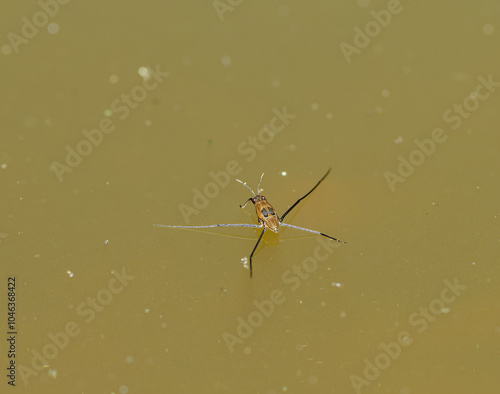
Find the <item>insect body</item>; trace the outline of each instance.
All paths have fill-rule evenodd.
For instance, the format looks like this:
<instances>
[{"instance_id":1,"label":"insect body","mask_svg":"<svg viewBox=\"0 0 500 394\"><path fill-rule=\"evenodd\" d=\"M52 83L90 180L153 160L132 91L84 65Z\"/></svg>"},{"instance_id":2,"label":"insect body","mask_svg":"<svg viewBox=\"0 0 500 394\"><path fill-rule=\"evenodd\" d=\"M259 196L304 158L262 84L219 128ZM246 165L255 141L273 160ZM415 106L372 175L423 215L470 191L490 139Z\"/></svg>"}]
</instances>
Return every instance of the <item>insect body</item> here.
<instances>
[{"instance_id":1,"label":"insect body","mask_svg":"<svg viewBox=\"0 0 500 394\"><path fill-rule=\"evenodd\" d=\"M279 224L279 219L274 209L271 205L265 198L264 196L257 196L252 199L252 201L255 205L256 210L259 222L259 223L263 223L264 226L268 228L272 231L276 233L278 232Z\"/></svg>"},{"instance_id":2,"label":"insect body","mask_svg":"<svg viewBox=\"0 0 500 394\"><path fill-rule=\"evenodd\" d=\"M250 264L250 277L252 277L252 258L266 230L269 229L277 234L279 226L287 227L320 235L335 241L346 244L345 242L333 237L318 231L283 223L284 217L301 201L314 191L319 184L327 177L331 170L331 167L326 173L310 191L300 198L279 217L274 209L264 196L259 194L260 190L260 185L264 175L262 173L258 186L256 194L245 182L235 179L246 187L252 192L253 196L246 201L243 205L239 206L244 209L249 202L254 203L259 224L221 224L198 226L185 226L167 225L155 224L155 226L171 228L198 229L204 228L225 227L263 228L261 233L249 257Z\"/></svg>"},{"instance_id":3,"label":"insect body","mask_svg":"<svg viewBox=\"0 0 500 394\"><path fill-rule=\"evenodd\" d=\"M263 227L267 228L276 233L278 232L280 222L275 210L272 206L266 199L263 195L255 194L255 192L245 183L237 179L237 181L247 187L254 195L254 197L250 198L246 201L244 205L240 205L241 208L245 208L246 205L251 201L255 206L257 216L259 222ZM258 194L260 190L260 184L264 175L263 173L262 175L257 189Z\"/></svg>"}]
</instances>

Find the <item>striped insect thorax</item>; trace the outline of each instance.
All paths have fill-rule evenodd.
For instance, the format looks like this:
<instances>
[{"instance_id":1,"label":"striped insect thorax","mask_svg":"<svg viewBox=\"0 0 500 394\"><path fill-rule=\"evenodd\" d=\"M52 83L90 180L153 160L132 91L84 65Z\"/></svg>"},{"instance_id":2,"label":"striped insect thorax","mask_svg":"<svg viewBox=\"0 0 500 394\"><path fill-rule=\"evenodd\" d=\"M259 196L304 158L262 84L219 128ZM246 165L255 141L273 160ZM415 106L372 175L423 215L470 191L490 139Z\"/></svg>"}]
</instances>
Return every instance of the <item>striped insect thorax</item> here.
<instances>
[{"instance_id":1,"label":"striped insect thorax","mask_svg":"<svg viewBox=\"0 0 500 394\"><path fill-rule=\"evenodd\" d=\"M259 222L265 224L263 225L276 233L278 232L279 224L279 219L274 209L264 196L258 195L251 199L255 206Z\"/></svg>"}]
</instances>

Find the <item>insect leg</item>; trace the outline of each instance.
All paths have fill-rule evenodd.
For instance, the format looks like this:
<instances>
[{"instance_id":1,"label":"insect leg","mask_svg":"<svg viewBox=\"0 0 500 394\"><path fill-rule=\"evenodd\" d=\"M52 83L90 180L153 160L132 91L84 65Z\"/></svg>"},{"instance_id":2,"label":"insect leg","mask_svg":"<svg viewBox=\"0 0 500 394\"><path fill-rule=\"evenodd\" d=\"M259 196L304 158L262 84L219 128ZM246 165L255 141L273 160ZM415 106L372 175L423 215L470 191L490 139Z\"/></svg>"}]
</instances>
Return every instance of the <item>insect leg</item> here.
<instances>
[{"instance_id":1,"label":"insect leg","mask_svg":"<svg viewBox=\"0 0 500 394\"><path fill-rule=\"evenodd\" d=\"M252 251L249 258L250 262L250 276L252 279L252 258L267 228L265 226L261 233L257 241L257 242Z\"/></svg>"},{"instance_id":2,"label":"insect leg","mask_svg":"<svg viewBox=\"0 0 500 394\"><path fill-rule=\"evenodd\" d=\"M240 205L240 208L244 209L248 203L248 202L252 201L252 198L250 198L242 205Z\"/></svg>"},{"instance_id":3,"label":"insect leg","mask_svg":"<svg viewBox=\"0 0 500 394\"><path fill-rule=\"evenodd\" d=\"M292 228L297 229L303 231L309 232L320 235L325 237L336 241L342 243L347 244L347 242L340 240L336 238L323 233L318 231L305 228L292 225L284 223L281 223L280 226Z\"/></svg>"},{"instance_id":4,"label":"insect leg","mask_svg":"<svg viewBox=\"0 0 500 394\"><path fill-rule=\"evenodd\" d=\"M280 222L282 222L285 217L298 203L304 199L316 189L323 180L327 177L331 170L331 168L329 168L325 175L321 178L315 186L306 194L297 200L280 218Z\"/></svg>"},{"instance_id":5,"label":"insect leg","mask_svg":"<svg viewBox=\"0 0 500 394\"><path fill-rule=\"evenodd\" d=\"M262 226L263 225L253 224L216 224L212 225L190 226L182 226L172 225L154 224L154 226L160 227L188 229L201 229L206 228L227 227L238 227L242 228L246 227L251 228L261 228Z\"/></svg>"}]
</instances>

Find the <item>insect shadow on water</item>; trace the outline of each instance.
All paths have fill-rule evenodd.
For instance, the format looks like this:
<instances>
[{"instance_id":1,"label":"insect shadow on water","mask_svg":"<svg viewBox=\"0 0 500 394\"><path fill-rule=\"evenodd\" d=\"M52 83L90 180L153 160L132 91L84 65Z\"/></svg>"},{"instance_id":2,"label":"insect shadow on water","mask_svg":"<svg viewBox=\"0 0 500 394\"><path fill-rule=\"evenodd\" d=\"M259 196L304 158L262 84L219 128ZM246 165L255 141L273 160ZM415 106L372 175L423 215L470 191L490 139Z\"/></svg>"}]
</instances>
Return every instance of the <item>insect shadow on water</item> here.
<instances>
[{"instance_id":1,"label":"insect shadow on water","mask_svg":"<svg viewBox=\"0 0 500 394\"><path fill-rule=\"evenodd\" d=\"M284 218L304 199L314 191L325 178L329 175L331 169L330 167L326 173L309 192L298 199L293 205L289 207L281 217L278 216L275 210L267 200L265 196L259 194L260 190L260 186L264 173L261 175L256 194L246 183L236 179L240 183L246 187L252 192L253 196L246 201L240 208L245 208L248 203L252 202L255 207L259 224L220 224L196 226L187 226L169 225L155 224L154 226L171 228L192 229L197 229L223 227L256 228L263 228L249 258L250 277L252 277L252 258L263 236L267 229L277 233L280 226L291 228L316 234L341 243L346 244L348 243L318 231L289 224L283 222Z\"/></svg>"}]
</instances>

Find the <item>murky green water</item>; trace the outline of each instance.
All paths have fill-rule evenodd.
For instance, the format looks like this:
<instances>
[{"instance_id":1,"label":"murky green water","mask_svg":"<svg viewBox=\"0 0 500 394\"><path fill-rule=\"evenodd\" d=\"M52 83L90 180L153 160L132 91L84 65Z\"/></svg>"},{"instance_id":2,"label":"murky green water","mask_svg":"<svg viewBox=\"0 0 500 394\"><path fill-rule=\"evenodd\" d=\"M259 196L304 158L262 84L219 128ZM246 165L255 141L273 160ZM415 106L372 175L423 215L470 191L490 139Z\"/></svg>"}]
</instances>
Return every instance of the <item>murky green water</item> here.
<instances>
[{"instance_id":1,"label":"murky green water","mask_svg":"<svg viewBox=\"0 0 500 394\"><path fill-rule=\"evenodd\" d=\"M4 371L14 359L17 393L284 393L497 393L500 341L498 269L499 215L498 192L500 79L498 45L500 6L492 0L459 5L455 2L363 1L348 4L290 2L258 3L240 1L139 3L113 1L97 4L49 0L15 5L3 13L0 175L2 190L1 267L4 297L0 304L3 318L0 363ZM348 242L347 246L289 229L266 234L253 259L253 280L241 260L248 257L261 230L242 228L190 231L152 227L156 224L201 225L220 223L257 223L253 207L238 208L252 195L234 179L242 179L254 190L263 171L262 192L280 214L317 182L330 166L333 172L285 221L318 230ZM15 277L15 325L8 328L8 277ZM2 384L12 381L4 372Z\"/></svg>"}]
</instances>

